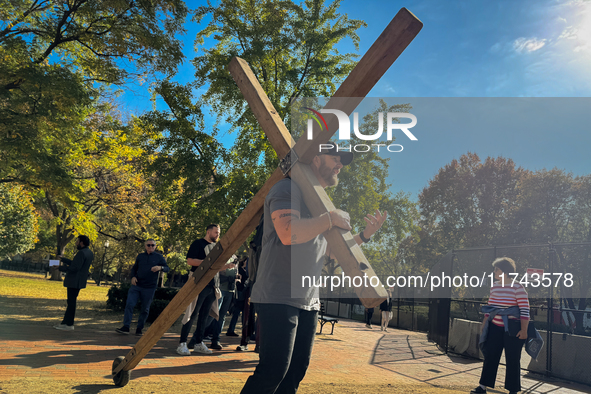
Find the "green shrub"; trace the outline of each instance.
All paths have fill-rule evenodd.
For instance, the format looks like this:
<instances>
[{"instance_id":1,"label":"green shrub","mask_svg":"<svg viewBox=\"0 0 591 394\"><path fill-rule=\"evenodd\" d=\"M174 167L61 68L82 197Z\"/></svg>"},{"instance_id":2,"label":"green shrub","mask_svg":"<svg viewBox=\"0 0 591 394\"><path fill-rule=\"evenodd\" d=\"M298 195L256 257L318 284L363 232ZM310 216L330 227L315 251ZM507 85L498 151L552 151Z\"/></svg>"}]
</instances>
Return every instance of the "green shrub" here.
<instances>
[{"instance_id":1,"label":"green shrub","mask_svg":"<svg viewBox=\"0 0 591 394\"><path fill-rule=\"evenodd\" d=\"M152 323L156 320L162 311L166 308L170 301L168 300L154 299L152 302L149 313L147 318L147 322Z\"/></svg>"},{"instance_id":2,"label":"green shrub","mask_svg":"<svg viewBox=\"0 0 591 394\"><path fill-rule=\"evenodd\" d=\"M130 283L122 283L118 285L114 285L108 290L107 297L107 308L111 309L115 311L124 311L127 299L127 295L130 287Z\"/></svg>"},{"instance_id":3,"label":"green shrub","mask_svg":"<svg viewBox=\"0 0 591 394\"><path fill-rule=\"evenodd\" d=\"M178 289L172 288L157 288L154 297L154 299L170 301L174 298L178 292Z\"/></svg>"}]
</instances>

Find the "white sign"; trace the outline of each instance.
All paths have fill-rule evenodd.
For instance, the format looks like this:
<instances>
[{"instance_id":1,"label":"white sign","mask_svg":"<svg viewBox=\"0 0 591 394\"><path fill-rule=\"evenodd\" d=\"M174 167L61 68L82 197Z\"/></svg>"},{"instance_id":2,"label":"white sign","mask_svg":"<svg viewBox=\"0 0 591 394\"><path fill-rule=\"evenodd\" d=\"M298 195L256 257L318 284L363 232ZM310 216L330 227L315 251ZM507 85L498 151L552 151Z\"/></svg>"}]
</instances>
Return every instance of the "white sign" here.
<instances>
[{"instance_id":1,"label":"white sign","mask_svg":"<svg viewBox=\"0 0 591 394\"><path fill-rule=\"evenodd\" d=\"M50 268L52 266L59 266L60 262L60 260L49 260L49 264Z\"/></svg>"}]
</instances>

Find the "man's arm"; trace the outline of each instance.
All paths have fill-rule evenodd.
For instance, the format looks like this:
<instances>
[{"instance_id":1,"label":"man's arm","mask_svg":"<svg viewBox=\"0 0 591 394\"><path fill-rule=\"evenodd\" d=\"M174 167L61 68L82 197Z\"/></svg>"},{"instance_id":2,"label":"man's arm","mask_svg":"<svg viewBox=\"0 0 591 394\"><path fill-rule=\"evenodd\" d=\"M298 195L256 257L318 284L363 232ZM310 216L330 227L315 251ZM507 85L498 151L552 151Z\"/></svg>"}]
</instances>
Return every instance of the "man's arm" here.
<instances>
[{"instance_id":1,"label":"man's arm","mask_svg":"<svg viewBox=\"0 0 591 394\"><path fill-rule=\"evenodd\" d=\"M167 271L168 273L170 269L168 266L165 258L161 254L161 259L160 264L153 267L152 267L151 271L154 272L162 271L166 273Z\"/></svg>"},{"instance_id":2,"label":"man's arm","mask_svg":"<svg viewBox=\"0 0 591 394\"><path fill-rule=\"evenodd\" d=\"M78 251L73 260L62 258L63 262L69 266L66 267L62 267L64 268L59 270L68 272L75 273L83 266L84 262L84 255L82 251Z\"/></svg>"},{"instance_id":3,"label":"man's arm","mask_svg":"<svg viewBox=\"0 0 591 394\"><path fill-rule=\"evenodd\" d=\"M204 260L205 259L187 258L187 264L191 266L199 266ZM235 267L235 264L231 262L229 262L225 264L220 270L224 270ZM237 256L233 255L234 258Z\"/></svg>"},{"instance_id":4,"label":"man's arm","mask_svg":"<svg viewBox=\"0 0 591 394\"><path fill-rule=\"evenodd\" d=\"M193 258L187 258L187 264L191 266L199 266L204 260L197 259Z\"/></svg>"},{"instance_id":5,"label":"man's arm","mask_svg":"<svg viewBox=\"0 0 591 394\"><path fill-rule=\"evenodd\" d=\"M347 230L351 229L349 222L349 214L341 210L336 210L322 214L318 217L306 219L301 219L299 211L288 209L279 209L271 213L273 224L279 238L284 245L292 245L304 243L313 239L317 236L333 227L338 227Z\"/></svg>"}]
</instances>

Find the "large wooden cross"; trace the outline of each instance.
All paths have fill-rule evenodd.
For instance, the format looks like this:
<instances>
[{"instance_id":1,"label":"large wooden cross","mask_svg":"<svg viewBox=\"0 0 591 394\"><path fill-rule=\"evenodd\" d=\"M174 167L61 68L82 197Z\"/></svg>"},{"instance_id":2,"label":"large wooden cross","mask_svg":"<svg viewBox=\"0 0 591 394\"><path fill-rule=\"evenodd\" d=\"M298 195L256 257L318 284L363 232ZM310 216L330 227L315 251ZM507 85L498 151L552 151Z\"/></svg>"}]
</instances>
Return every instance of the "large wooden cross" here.
<instances>
[{"instance_id":1,"label":"large wooden cross","mask_svg":"<svg viewBox=\"0 0 591 394\"><path fill-rule=\"evenodd\" d=\"M235 57L229 64L229 70L278 156L282 161L280 166L271 176L194 273L194 281L187 282L134 347L125 357L119 357L113 362L112 371L113 379L116 385L123 386L129 382L130 373L197 296L231 256L255 229L262 214L265 197L273 185L288 175L296 182L302 191L305 203L312 215L317 216L336 209L308 165L317 154L319 145L327 142L337 129L335 120L329 124L328 129L317 132L311 140L302 137L295 143L246 61ZM334 95L335 100L330 99L324 109L338 109L350 115L381 77L410 43L422 28L422 24L407 8L402 8L359 62ZM332 251L347 276L376 276L373 270L349 231L334 228L324 235ZM365 306L370 308L378 305L387 297L384 287L356 287L357 294ZM346 98L344 105L336 100Z\"/></svg>"}]
</instances>

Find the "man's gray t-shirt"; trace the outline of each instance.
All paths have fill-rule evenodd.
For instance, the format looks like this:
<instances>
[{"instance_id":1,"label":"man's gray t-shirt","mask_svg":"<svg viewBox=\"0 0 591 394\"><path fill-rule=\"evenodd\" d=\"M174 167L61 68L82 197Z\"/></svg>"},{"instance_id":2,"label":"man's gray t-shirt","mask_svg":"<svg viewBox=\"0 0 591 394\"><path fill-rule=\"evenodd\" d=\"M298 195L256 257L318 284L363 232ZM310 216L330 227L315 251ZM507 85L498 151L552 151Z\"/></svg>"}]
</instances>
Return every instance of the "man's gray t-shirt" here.
<instances>
[{"instance_id":1,"label":"man's gray t-shirt","mask_svg":"<svg viewBox=\"0 0 591 394\"><path fill-rule=\"evenodd\" d=\"M302 287L302 276L319 277L323 266L327 243L322 234L305 243L291 246L282 244L275 230L271 215L273 211L289 209L300 212L301 219L312 217L302 198L301 190L291 179L287 178L274 185L266 197L264 207L264 232L262 244L262 250L256 280L252 290L251 299L252 303L277 304L283 304L306 310L319 310L318 287Z\"/></svg>"}]
</instances>

